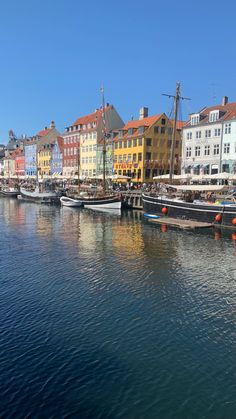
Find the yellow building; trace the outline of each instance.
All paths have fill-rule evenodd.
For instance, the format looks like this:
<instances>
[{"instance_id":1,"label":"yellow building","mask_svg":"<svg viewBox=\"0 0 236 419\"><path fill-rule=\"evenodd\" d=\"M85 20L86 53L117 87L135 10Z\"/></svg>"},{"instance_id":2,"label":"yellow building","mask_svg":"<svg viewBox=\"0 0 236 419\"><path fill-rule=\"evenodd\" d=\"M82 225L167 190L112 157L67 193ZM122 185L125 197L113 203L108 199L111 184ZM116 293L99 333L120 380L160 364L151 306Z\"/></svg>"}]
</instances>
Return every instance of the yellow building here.
<instances>
[{"instance_id":1,"label":"yellow building","mask_svg":"<svg viewBox=\"0 0 236 419\"><path fill-rule=\"evenodd\" d=\"M53 147L58 138L60 134L57 130L53 121L52 121L49 128L45 127L45 129L41 131L36 135L37 141L37 168L39 176L52 175L52 153Z\"/></svg>"},{"instance_id":2,"label":"yellow building","mask_svg":"<svg viewBox=\"0 0 236 419\"><path fill-rule=\"evenodd\" d=\"M152 178L155 176L169 173L170 166L171 143L173 127L173 120L168 119L165 113L148 117L148 108L140 108L140 116L138 120L131 120L121 129L114 132L114 171L117 175L130 176L134 182L152 182ZM181 130L183 123L179 121L177 127L174 162L174 173L179 175L180 171L181 143Z\"/></svg>"}]
</instances>

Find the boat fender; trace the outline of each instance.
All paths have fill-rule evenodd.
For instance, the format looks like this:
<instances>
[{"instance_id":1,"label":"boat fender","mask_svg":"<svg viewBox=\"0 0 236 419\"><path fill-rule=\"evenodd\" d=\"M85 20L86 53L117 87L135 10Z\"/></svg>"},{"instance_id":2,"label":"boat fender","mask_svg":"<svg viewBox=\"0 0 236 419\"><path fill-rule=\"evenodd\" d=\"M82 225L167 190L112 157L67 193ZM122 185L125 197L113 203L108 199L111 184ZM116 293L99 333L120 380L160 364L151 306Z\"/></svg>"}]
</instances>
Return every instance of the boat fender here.
<instances>
[{"instance_id":1,"label":"boat fender","mask_svg":"<svg viewBox=\"0 0 236 419\"><path fill-rule=\"evenodd\" d=\"M215 217L215 221L219 223L220 223L222 218L221 214L217 214Z\"/></svg>"},{"instance_id":2,"label":"boat fender","mask_svg":"<svg viewBox=\"0 0 236 419\"><path fill-rule=\"evenodd\" d=\"M162 208L162 212L165 216L168 212L168 211L167 207L164 207Z\"/></svg>"},{"instance_id":3,"label":"boat fender","mask_svg":"<svg viewBox=\"0 0 236 419\"><path fill-rule=\"evenodd\" d=\"M235 227L236 225L236 218L233 218L232 221L232 223Z\"/></svg>"}]
</instances>

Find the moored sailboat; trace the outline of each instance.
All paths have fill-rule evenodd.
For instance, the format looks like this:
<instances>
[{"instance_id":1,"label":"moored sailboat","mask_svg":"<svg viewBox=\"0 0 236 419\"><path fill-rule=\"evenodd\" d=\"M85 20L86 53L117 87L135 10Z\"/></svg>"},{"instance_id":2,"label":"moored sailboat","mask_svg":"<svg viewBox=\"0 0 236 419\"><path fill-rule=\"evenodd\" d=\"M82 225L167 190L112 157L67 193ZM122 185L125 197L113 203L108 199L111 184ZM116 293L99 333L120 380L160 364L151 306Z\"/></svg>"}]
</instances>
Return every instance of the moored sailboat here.
<instances>
[{"instance_id":1,"label":"moored sailboat","mask_svg":"<svg viewBox=\"0 0 236 419\"><path fill-rule=\"evenodd\" d=\"M236 203L232 200L226 201L222 199L215 200L215 202L211 202L200 195L203 192L221 192L224 188L224 186L216 185L188 185L176 186L172 185L174 161L174 152L178 109L178 105L180 98L180 86L177 82L176 94L174 97L175 115L172 139L171 150L170 170L169 177L169 183L167 187L168 192L155 194L146 192L142 194L143 208L145 213L166 216L177 219L182 219L205 222L230 227L236 228ZM181 192L182 196L176 196L176 192L177 190ZM198 198L194 197L194 192L197 192ZM183 192L188 192L187 197Z\"/></svg>"},{"instance_id":2,"label":"moored sailboat","mask_svg":"<svg viewBox=\"0 0 236 419\"><path fill-rule=\"evenodd\" d=\"M73 202L77 207L76 203L81 203L83 207L88 208L94 209L100 208L117 209L121 209L121 196L112 192L111 190L108 190L106 183L106 163L107 143L108 135L106 123L106 112L104 96L104 90L102 86L101 90L102 96L102 105L99 117L101 122L102 128L102 139L101 137L102 145L102 189L97 188L93 191L90 189L89 191L83 192L83 194L80 193L80 181L79 174L80 172L79 167L80 163L79 154L78 152L78 191L76 196L68 196L75 201ZM61 200L62 205L67 201Z\"/></svg>"}]
</instances>

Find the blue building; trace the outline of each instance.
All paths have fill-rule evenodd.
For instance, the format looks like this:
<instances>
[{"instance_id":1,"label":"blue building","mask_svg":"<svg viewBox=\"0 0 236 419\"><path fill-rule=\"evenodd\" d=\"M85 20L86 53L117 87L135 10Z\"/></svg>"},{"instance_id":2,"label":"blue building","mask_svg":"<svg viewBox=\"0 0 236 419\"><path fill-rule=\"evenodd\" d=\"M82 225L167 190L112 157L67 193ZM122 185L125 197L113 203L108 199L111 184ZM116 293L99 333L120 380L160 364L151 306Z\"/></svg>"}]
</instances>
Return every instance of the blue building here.
<instances>
[{"instance_id":1,"label":"blue building","mask_svg":"<svg viewBox=\"0 0 236 419\"><path fill-rule=\"evenodd\" d=\"M57 136L53 143L51 157L51 175L55 175L54 176L58 175L62 175L63 167L63 138L59 136Z\"/></svg>"},{"instance_id":2,"label":"blue building","mask_svg":"<svg viewBox=\"0 0 236 419\"><path fill-rule=\"evenodd\" d=\"M36 141L33 141L25 143L25 176L36 176L37 172L37 143Z\"/></svg>"}]
</instances>

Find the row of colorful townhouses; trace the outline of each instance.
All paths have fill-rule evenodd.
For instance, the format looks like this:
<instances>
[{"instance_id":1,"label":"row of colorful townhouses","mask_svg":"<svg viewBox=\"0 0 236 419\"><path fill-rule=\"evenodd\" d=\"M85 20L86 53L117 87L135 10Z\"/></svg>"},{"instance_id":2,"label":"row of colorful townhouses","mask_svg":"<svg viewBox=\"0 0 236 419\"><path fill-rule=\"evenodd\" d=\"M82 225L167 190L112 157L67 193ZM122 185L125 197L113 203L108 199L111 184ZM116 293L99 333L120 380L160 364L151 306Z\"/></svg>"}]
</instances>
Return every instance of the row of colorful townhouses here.
<instances>
[{"instance_id":1,"label":"row of colorful townhouses","mask_svg":"<svg viewBox=\"0 0 236 419\"><path fill-rule=\"evenodd\" d=\"M0 145L0 174L7 176L40 176L63 177L68 178L78 176L82 179L100 177L103 172L104 143L106 147L106 176L116 175L130 177L133 182L152 182L153 177L164 174L168 174L170 170L170 158L173 133L173 119L169 119L165 113L149 116L147 107L140 108L139 119L129 121L125 124L113 105L106 104L105 109L97 109L91 114L80 117L71 125L67 127L62 135L56 129L54 122L31 138L16 138L13 131L9 131L9 141L7 146ZM236 173L236 103L230 103L225 95L220 105L204 108L197 113L191 114L187 122L177 120L177 128L175 137L174 160L174 174L212 174L222 172Z\"/></svg>"}]
</instances>

